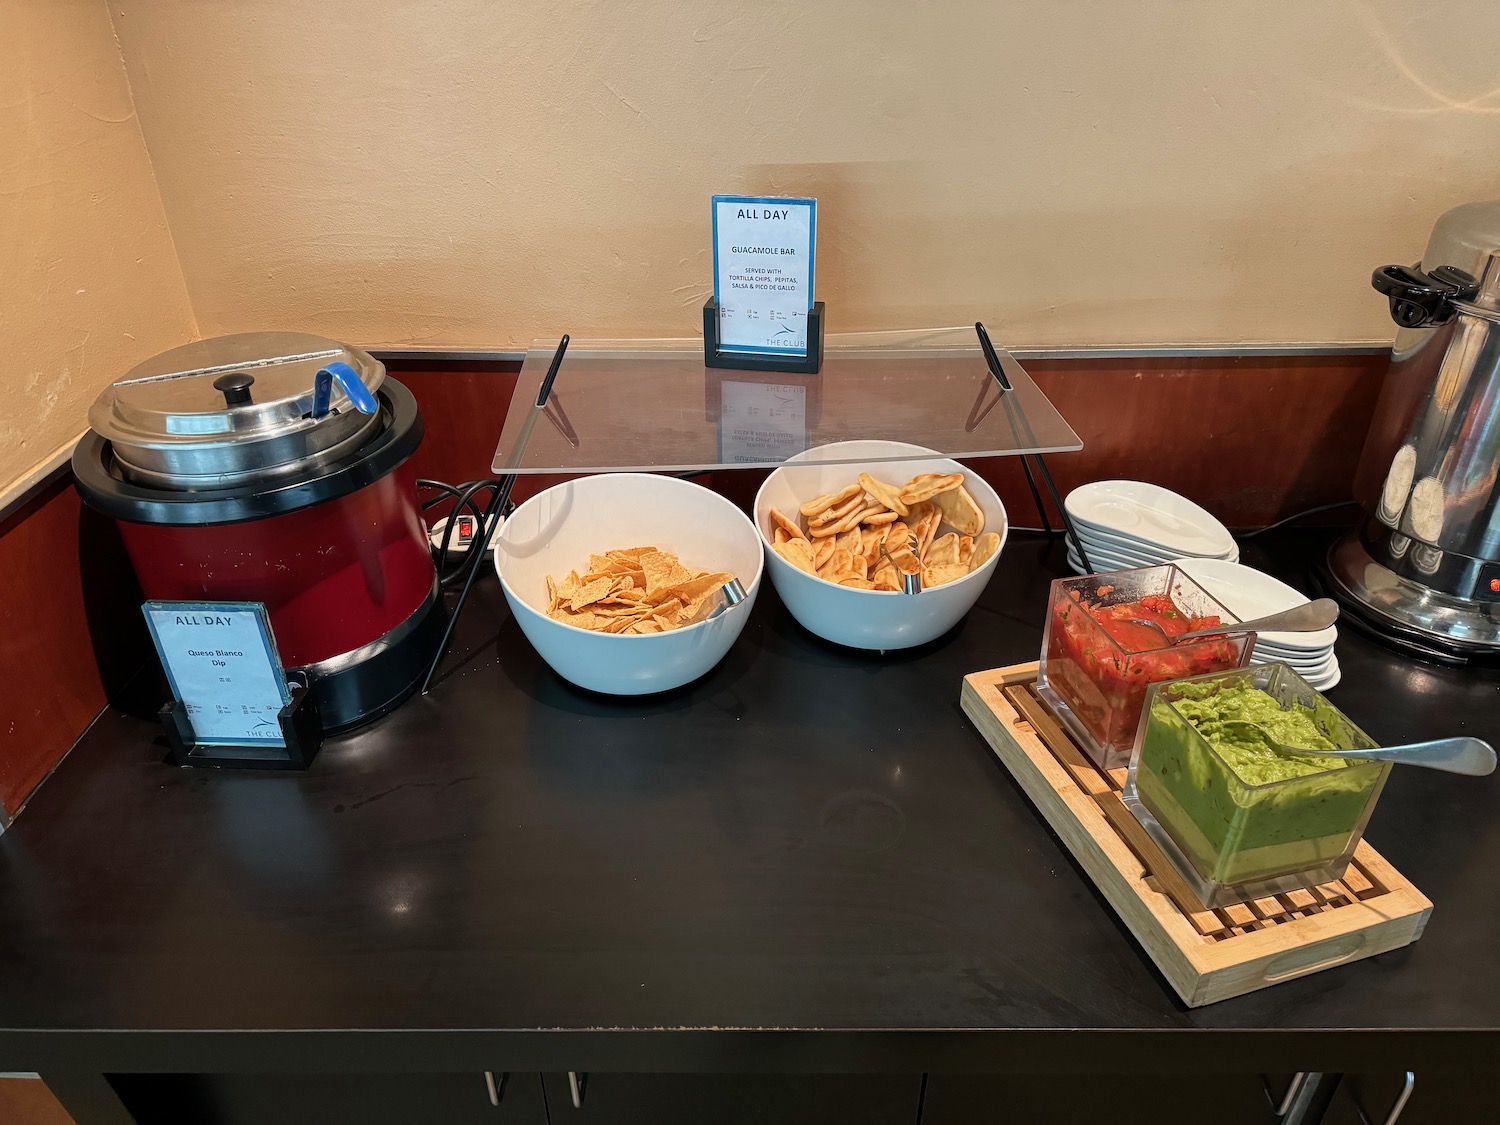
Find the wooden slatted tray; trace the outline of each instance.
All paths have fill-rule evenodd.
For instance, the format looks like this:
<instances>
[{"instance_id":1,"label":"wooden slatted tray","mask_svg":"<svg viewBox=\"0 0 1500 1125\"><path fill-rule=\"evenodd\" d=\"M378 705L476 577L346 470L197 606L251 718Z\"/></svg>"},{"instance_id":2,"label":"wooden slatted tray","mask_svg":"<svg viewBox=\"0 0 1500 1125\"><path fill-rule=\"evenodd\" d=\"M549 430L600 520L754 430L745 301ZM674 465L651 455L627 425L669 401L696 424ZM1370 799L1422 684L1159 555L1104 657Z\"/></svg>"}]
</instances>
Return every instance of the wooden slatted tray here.
<instances>
[{"instance_id":1,"label":"wooden slatted tray","mask_svg":"<svg viewBox=\"0 0 1500 1125\"><path fill-rule=\"evenodd\" d=\"M970 675L963 680L962 707L1189 1007L1200 1006L1403 946L1420 937L1433 904L1363 841L1344 878L1337 882L1214 910L1205 909L1120 799L1126 770L1100 771L1083 753L1034 690L1038 666L1035 662Z\"/></svg>"}]
</instances>

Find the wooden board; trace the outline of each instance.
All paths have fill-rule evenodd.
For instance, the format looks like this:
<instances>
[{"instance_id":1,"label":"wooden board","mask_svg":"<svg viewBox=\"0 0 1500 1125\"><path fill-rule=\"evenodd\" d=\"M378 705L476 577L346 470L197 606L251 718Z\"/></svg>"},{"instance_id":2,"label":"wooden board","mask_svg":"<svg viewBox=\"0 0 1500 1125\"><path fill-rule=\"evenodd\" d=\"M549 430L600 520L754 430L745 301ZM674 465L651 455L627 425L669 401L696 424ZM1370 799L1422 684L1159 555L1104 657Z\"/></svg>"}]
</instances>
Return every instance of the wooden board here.
<instances>
[{"instance_id":1,"label":"wooden board","mask_svg":"<svg viewBox=\"0 0 1500 1125\"><path fill-rule=\"evenodd\" d=\"M1362 840L1344 880L1211 911L1201 905L1120 799L1125 770L1100 772L1082 753L1035 692L1036 662L969 675L963 682L961 706L1188 1006L1201 1006L1403 946L1420 938L1433 904Z\"/></svg>"}]
</instances>

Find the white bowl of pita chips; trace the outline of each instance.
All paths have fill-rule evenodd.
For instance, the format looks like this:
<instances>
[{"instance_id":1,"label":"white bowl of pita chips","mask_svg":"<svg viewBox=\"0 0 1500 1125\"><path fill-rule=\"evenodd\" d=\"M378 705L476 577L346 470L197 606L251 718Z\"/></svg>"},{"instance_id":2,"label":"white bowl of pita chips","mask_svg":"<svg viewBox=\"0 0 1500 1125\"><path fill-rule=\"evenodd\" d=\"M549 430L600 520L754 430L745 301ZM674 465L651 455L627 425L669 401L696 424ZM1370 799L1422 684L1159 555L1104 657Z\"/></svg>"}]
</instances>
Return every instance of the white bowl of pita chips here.
<instances>
[{"instance_id":1,"label":"white bowl of pita chips","mask_svg":"<svg viewBox=\"0 0 1500 1125\"><path fill-rule=\"evenodd\" d=\"M673 689L696 680L717 665L737 639L755 604L763 569L761 542L750 520L732 502L694 483L669 476L620 473L586 477L549 488L519 506L498 531L494 556L503 591L521 629L545 661L563 678L588 690L615 695L641 695ZM723 600L718 592L730 574L740 581L745 599L708 617Z\"/></svg>"},{"instance_id":2,"label":"white bowl of pita chips","mask_svg":"<svg viewBox=\"0 0 1500 1125\"><path fill-rule=\"evenodd\" d=\"M769 579L793 616L809 631L834 643L867 650L903 649L933 641L955 626L979 598L994 571L1009 526L1004 507L994 490L974 472L923 447L893 441L867 440L822 445L791 458L770 474L756 496L753 519L763 542ZM923 589L914 595L903 592L902 571L921 573ZM928 454L913 460L890 461L890 457Z\"/></svg>"}]
</instances>

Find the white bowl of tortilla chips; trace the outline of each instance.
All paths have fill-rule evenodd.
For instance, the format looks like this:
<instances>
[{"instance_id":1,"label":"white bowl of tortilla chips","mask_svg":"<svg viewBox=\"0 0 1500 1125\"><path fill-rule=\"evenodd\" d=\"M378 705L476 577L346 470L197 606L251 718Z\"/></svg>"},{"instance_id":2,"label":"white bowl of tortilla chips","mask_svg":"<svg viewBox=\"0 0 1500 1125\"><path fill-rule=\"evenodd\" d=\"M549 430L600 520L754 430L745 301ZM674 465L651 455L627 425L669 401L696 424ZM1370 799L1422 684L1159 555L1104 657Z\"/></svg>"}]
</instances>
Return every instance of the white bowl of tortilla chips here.
<instances>
[{"instance_id":1,"label":"white bowl of tortilla chips","mask_svg":"<svg viewBox=\"0 0 1500 1125\"><path fill-rule=\"evenodd\" d=\"M763 543L771 582L793 616L809 631L834 643L867 650L903 649L933 641L955 626L977 601L992 575L1009 527L1004 507L994 490L975 473L922 447L894 441L866 440L823 445L794 456L770 474L755 499L754 520ZM914 595L901 592L901 570L921 572L924 589ZM891 461L890 456L932 455L923 459Z\"/></svg>"},{"instance_id":2,"label":"white bowl of tortilla chips","mask_svg":"<svg viewBox=\"0 0 1500 1125\"><path fill-rule=\"evenodd\" d=\"M669 476L619 473L585 477L550 488L518 506L496 536L495 563L505 596L522 630L544 660L562 677L588 690L617 695L641 695L669 690L697 680L717 665L737 639L755 603L764 566L759 537L747 517L728 500L694 483ZM747 597L709 619L689 623L721 587L724 573L739 578ZM631 602L646 602L648 581L650 608L659 616L635 613Z\"/></svg>"}]
</instances>

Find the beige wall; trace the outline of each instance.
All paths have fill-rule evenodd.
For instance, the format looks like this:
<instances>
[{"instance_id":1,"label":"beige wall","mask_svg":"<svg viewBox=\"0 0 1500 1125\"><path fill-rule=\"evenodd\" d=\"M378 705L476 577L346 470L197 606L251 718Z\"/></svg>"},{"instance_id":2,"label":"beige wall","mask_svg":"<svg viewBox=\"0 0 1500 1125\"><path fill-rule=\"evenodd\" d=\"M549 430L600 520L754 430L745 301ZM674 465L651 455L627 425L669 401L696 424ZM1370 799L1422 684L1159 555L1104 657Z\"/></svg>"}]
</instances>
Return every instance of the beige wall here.
<instances>
[{"instance_id":1,"label":"beige wall","mask_svg":"<svg viewBox=\"0 0 1500 1125\"><path fill-rule=\"evenodd\" d=\"M195 324L135 113L109 14L99 0L0 0L0 347L0 496L86 427L85 412L99 390L140 359L193 337Z\"/></svg>"},{"instance_id":2,"label":"beige wall","mask_svg":"<svg viewBox=\"0 0 1500 1125\"><path fill-rule=\"evenodd\" d=\"M1416 257L1435 215L1459 201L1500 195L1500 82L1491 47L1500 40L1500 4L1467 0L1416 8L1396 2L1052 3L561 2L302 0L0 0L0 491L79 431L96 390L144 355L203 334L272 327L314 330L366 344L509 346L566 328L579 335L691 334L710 283L707 196L717 190L816 194L822 202L819 283L835 329L953 324L982 316L1011 344L1386 341L1391 328L1366 279L1374 264Z\"/></svg>"},{"instance_id":3,"label":"beige wall","mask_svg":"<svg viewBox=\"0 0 1500 1125\"><path fill-rule=\"evenodd\" d=\"M118 0L112 5L145 132L203 332L270 327L304 328L367 343L501 346L558 330L638 335L691 333L709 286L708 196L717 189L816 194L821 201L819 287L836 329L953 324L983 316L1011 343L1388 340L1392 329L1367 280L1374 265L1416 256L1437 213L1458 202L1500 194L1500 5L1484 0L1418 5L1404 2L1063 0L956 3L673 0L633 3L319 0Z\"/></svg>"}]
</instances>

